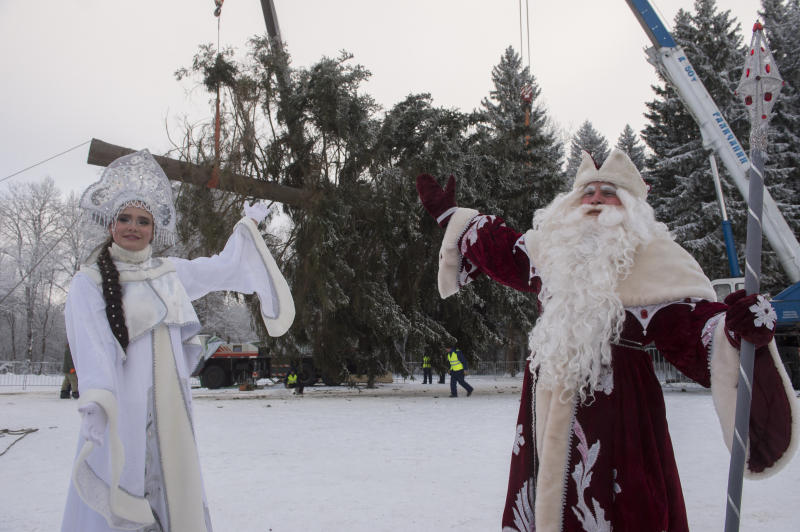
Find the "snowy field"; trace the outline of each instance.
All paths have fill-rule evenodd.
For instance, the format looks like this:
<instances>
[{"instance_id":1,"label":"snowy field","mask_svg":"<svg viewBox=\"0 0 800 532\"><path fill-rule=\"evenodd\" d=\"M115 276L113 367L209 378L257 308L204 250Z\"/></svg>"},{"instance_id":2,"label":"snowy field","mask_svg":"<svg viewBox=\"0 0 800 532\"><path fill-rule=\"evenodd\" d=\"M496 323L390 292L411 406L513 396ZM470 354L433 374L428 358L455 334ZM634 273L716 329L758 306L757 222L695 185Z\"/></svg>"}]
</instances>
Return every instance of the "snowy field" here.
<instances>
[{"instance_id":1,"label":"snowy field","mask_svg":"<svg viewBox=\"0 0 800 532\"><path fill-rule=\"evenodd\" d=\"M433 532L452 530L484 532L499 530L522 378L470 377L477 391L469 398L449 399L449 385L421 385L419 380L380 385L376 390L322 387L307 388L305 396L295 396L281 386L248 392L194 389L195 425L213 524L216 532L315 531L325 532L398 531ZM38 428L0 456L0 532L58 531L80 424L74 400L59 400L57 389L16 391L0 387L0 429ZM729 455L723 444L709 393L668 391L664 393L692 531L722 531ZM744 482L742 531L800 532L800 456L780 473L770 479ZM0 437L0 453L17 437Z\"/></svg>"}]
</instances>

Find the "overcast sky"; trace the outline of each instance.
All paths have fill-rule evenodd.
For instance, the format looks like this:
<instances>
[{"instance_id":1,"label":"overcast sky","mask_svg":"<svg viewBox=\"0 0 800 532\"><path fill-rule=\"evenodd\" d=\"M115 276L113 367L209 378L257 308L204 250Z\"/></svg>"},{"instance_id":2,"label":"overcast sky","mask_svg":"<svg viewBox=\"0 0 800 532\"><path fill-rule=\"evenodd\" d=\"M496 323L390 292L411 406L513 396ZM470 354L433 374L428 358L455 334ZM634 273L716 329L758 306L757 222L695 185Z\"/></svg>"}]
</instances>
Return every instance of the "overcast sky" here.
<instances>
[{"instance_id":1,"label":"overcast sky","mask_svg":"<svg viewBox=\"0 0 800 532\"><path fill-rule=\"evenodd\" d=\"M203 89L174 79L174 70L190 64L199 44L217 42L217 24L213 0L136 0L0 0L0 54L2 126L0 130L0 179L94 137L117 145L163 153L170 147L167 132L179 138L184 115L195 121L210 118L212 111ZM372 72L372 79L363 88L387 110L410 93L431 92L435 105L473 110L492 89L490 73L509 44L520 50L520 0L408 0L402 3L377 0L275 0L281 32L295 66L308 66L324 56L336 56L343 49L355 54L354 60ZM564 0L556 2L530 1L530 65L542 91L541 100L558 126L572 132L587 118L613 145L627 122L638 132L644 125L644 102L654 97L649 85L657 81L653 67L646 62L644 48L651 44L624 0ZM8 184L52 176L62 191L81 191L98 177L98 168L85 163L89 145L0 183L0 191ZM249 37L266 32L259 0L226 0L222 11L220 43L243 50ZM729 9L741 23L748 43L760 3L756 0L718 0L718 9ZM692 10L692 0L651 0L669 28L678 9ZM527 39L522 44L527 64Z\"/></svg>"}]
</instances>

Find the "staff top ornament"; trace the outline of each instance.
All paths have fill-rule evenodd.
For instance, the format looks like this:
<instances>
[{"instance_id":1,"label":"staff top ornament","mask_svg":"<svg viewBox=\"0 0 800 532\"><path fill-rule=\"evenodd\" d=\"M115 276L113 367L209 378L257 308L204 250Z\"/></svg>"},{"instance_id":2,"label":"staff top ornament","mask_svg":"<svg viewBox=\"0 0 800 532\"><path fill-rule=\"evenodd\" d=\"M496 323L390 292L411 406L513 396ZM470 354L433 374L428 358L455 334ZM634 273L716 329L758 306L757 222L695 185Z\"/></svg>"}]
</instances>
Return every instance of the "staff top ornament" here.
<instances>
[{"instance_id":1,"label":"staff top ornament","mask_svg":"<svg viewBox=\"0 0 800 532\"><path fill-rule=\"evenodd\" d=\"M80 199L79 206L90 215L90 220L96 224L106 227L114 223L119 212L129 205L145 209L153 215L156 242L161 245L172 245L176 238L176 213L172 199L172 190L167 176L147 149L116 158L103 172L99 180L88 187Z\"/></svg>"},{"instance_id":2,"label":"staff top ornament","mask_svg":"<svg viewBox=\"0 0 800 532\"><path fill-rule=\"evenodd\" d=\"M766 127L771 117L772 108L776 101L781 88L784 84L765 35L763 25L759 22L755 22L753 29L753 34L747 54L740 81L736 93L743 101L750 115L752 128Z\"/></svg>"}]
</instances>

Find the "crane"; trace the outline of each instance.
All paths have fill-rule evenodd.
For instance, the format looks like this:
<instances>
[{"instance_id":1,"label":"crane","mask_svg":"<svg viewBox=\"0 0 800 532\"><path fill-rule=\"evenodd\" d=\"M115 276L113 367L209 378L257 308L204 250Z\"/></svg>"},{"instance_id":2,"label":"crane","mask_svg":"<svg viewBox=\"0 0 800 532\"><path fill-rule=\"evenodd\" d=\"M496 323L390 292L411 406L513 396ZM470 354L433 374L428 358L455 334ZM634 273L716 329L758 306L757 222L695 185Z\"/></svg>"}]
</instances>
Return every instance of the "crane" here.
<instances>
[{"instance_id":1,"label":"crane","mask_svg":"<svg viewBox=\"0 0 800 532\"><path fill-rule=\"evenodd\" d=\"M700 129L704 147L712 150L720 158L741 194L747 201L749 192L747 173L750 166L750 161L745 151L695 71L683 50L675 41L660 19L648 0L625 0L654 46L647 49L648 61L655 66L673 86ZM764 233L792 283L800 283L800 244L780 212L769 192L765 189L762 220Z\"/></svg>"}]
</instances>

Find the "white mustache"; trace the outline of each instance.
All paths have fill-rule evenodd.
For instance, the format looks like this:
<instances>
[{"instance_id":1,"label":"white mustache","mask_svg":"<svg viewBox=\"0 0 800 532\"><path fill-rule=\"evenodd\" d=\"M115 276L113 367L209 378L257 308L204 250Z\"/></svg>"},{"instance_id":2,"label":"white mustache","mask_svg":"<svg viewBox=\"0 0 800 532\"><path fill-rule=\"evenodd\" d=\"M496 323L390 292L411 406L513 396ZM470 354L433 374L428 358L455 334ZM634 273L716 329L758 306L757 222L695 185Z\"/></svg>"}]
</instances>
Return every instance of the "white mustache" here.
<instances>
[{"instance_id":1,"label":"white mustache","mask_svg":"<svg viewBox=\"0 0 800 532\"><path fill-rule=\"evenodd\" d=\"M564 220L565 224L571 224L584 219L590 211L599 211L597 218L598 223L605 227L611 227L616 226L622 223L625 217L625 213L624 208L620 206L600 204L596 205L582 204L576 207L573 211L568 214Z\"/></svg>"}]
</instances>

